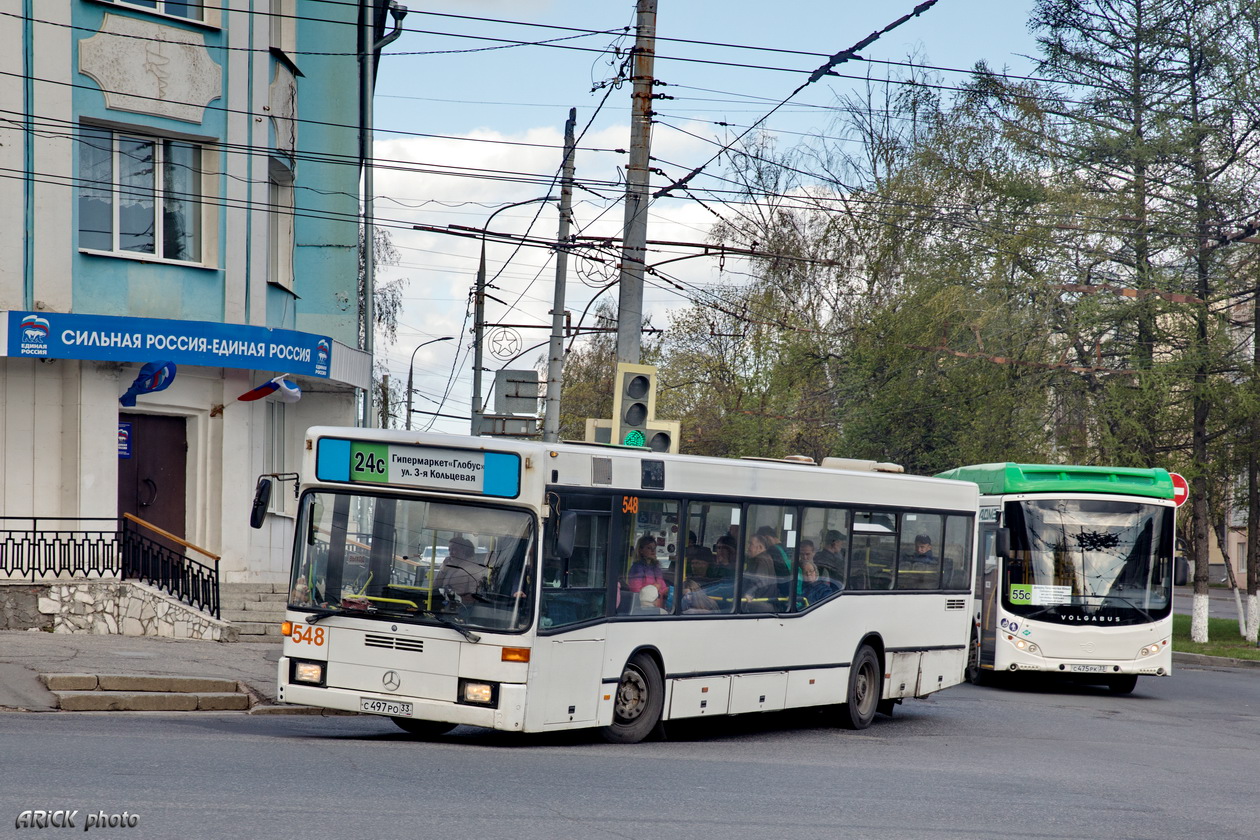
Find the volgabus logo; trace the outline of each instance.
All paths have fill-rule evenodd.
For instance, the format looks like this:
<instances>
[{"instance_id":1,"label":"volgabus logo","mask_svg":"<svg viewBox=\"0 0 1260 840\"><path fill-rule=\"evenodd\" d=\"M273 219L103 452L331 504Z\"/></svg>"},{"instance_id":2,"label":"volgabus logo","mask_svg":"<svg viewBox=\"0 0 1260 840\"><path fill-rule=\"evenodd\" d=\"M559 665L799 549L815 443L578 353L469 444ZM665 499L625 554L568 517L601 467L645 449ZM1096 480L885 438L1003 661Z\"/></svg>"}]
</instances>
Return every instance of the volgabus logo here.
<instances>
[{"instance_id":1,"label":"volgabus logo","mask_svg":"<svg viewBox=\"0 0 1260 840\"><path fill-rule=\"evenodd\" d=\"M23 317L19 324L20 335L19 346L19 354L29 356L46 356L48 351L48 338L50 330L50 324L48 320L35 314L30 314Z\"/></svg>"}]
</instances>

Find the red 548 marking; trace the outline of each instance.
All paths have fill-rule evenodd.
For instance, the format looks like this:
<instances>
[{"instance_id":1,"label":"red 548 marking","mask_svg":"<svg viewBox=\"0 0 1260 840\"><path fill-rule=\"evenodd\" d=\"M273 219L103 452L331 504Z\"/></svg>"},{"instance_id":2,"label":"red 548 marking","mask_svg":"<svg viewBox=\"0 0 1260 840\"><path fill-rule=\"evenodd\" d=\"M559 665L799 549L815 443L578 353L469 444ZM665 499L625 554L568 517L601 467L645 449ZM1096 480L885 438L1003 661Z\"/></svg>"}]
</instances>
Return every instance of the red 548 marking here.
<instances>
[{"instance_id":1,"label":"red 548 marking","mask_svg":"<svg viewBox=\"0 0 1260 840\"><path fill-rule=\"evenodd\" d=\"M291 635L291 639L296 643L307 643L316 646L323 646L325 639L325 632L323 627L316 627L304 626L295 623Z\"/></svg>"}]
</instances>

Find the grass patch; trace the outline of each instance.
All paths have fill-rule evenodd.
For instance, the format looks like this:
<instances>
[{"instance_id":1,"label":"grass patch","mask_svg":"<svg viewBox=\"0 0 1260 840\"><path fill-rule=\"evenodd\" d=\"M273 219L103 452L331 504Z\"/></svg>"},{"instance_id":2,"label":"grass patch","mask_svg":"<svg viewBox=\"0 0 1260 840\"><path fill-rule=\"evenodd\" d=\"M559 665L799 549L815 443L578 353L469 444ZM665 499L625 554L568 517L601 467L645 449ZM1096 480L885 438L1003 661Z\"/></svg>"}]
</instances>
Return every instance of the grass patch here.
<instances>
[{"instance_id":1,"label":"grass patch","mask_svg":"<svg viewBox=\"0 0 1260 840\"><path fill-rule=\"evenodd\" d=\"M1191 616L1175 614L1173 618L1173 651L1178 652L1254 660L1260 660L1260 648L1246 641L1239 636L1237 618L1208 618L1209 642L1200 644L1191 641L1190 636Z\"/></svg>"}]
</instances>

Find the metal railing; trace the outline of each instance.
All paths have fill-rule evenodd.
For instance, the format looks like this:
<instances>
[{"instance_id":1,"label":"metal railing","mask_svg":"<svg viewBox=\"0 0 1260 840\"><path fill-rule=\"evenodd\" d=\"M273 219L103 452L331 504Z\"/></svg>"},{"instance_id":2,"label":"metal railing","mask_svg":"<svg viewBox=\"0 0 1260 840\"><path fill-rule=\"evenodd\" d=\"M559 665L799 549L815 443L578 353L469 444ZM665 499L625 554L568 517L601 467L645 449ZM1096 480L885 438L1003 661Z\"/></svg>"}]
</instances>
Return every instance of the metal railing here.
<instances>
[{"instance_id":1,"label":"metal railing","mask_svg":"<svg viewBox=\"0 0 1260 840\"><path fill-rule=\"evenodd\" d=\"M161 589L182 601L220 618L219 556L186 541L128 513L124 513L120 522L121 569L123 579L136 579ZM208 559L208 564L198 561L170 547L166 541L199 553Z\"/></svg>"},{"instance_id":2,"label":"metal railing","mask_svg":"<svg viewBox=\"0 0 1260 840\"><path fill-rule=\"evenodd\" d=\"M67 578L106 579L136 579L162 589L177 599L220 618L219 556L171 534L130 514L123 514L121 519L98 517L0 517L0 578L37 582ZM206 557L208 561L202 562L186 555L183 550L190 550Z\"/></svg>"},{"instance_id":3,"label":"metal railing","mask_svg":"<svg viewBox=\"0 0 1260 840\"><path fill-rule=\"evenodd\" d=\"M104 517L24 517L0 516L0 574L9 579L37 581L68 576L88 578L117 578L120 573L118 549L118 520Z\"/></svg>"}]
</instances>

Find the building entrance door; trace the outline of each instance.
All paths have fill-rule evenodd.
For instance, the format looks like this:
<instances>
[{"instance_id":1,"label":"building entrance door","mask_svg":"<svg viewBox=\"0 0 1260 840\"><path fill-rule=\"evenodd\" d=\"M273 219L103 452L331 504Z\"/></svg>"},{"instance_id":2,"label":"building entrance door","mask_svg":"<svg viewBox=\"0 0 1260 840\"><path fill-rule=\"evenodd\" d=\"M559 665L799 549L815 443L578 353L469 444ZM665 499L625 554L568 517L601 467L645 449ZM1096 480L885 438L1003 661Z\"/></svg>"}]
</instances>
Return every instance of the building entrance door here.
<instances>
[{"instance_id":1,"label":"building entrance door","mask_svg":"<svg viewBox=\"0 0 1260 840\"><path fill-rule=\"evenodd\" d=\"M120 447L118 478L118 508L120 519L123 513L129 513L181 538L185 538L186 506L186 465L187 455L186 420L180 417L119 413L119 424L129 424L129 458ZM153 538L182 554L182 548L149 534Z\"/></svg>"}]
</instances>

